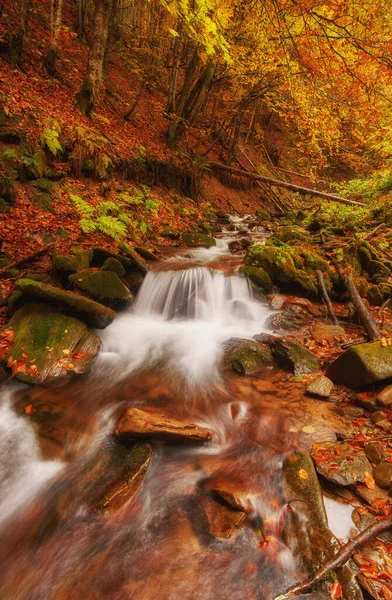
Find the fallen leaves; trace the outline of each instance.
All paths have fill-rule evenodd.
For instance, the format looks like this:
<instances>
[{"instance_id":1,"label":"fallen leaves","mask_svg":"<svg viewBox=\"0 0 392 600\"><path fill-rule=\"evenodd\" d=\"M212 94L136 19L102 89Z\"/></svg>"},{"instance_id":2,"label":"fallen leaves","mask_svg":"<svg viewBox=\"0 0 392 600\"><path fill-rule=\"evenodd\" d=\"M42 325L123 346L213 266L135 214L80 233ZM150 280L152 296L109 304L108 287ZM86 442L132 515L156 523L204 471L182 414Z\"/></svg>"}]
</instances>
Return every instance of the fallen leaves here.
<instances>
[{"instance_id":1,"label":"fallen leaves","mask_svg":"<svg viewBox=\"0 0 392 600\"><path fill-rule=\"evenodd\" d=\"M334 582L336 583L331 584L329 591L331 598L336 599L338 599L342 594L342 587L340 583Z\"/></svg>"},{"instance_id":2,"label":"fallen leaves","mask_svg":"<svg viewBox=\"0 0 392 600\"><path fill-rule=\"evenodd\" d=\"M0 333L0 359L4 359L9 353L13 345L14 340L15 336L15 332L13 328L9 328L4 330Z\"/></svg>"},{"instance_id":3,"label":"fallen leaves","mask_svg":"<svg viewBox=\"0 0 392 600\"><path fill-rule=\"evenodd\" d=\"M375 489L376 485L375 481L371 473L370 472L366 472L364 478L365 485L370 489Z\"/></svg>"}]
</instances>

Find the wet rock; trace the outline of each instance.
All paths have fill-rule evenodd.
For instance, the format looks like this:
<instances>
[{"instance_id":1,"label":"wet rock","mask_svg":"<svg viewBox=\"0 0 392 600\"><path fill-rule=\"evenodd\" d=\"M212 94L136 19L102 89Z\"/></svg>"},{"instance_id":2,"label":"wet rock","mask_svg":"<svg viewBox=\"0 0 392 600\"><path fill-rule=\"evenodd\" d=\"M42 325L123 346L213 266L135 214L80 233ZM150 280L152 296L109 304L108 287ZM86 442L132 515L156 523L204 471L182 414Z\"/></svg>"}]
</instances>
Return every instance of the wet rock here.
<instances>
[{"instance_id":1,"label":"wet rock","mask_svg":"<svg viewBox=\"0 0 392 600\"><path fill-rule=\"evenodd\" d=\"M173 240L178 240L180 236L180 232L176 228L169 226L171 225L166 224L160 233L161 237L164 237Z\"/></svg>"},{"instance_id":2,"label":"wet rock","mask_svg":"<svg viewBox=\"0 0 392 600\"><path fill-rule=\"evenodd\" d=\"M345 331L343 327L338 326L325 323L319 321L314 324L311 331L312 337L315 341L321 343L324 341L331 343L335 342L338 339L340 339L345 336Z\"/></svg>"},{"instance_id":3,"label":"wet rock","mask_svg":"<svg viewBox=\"0 0 392 600\"><path fill-rule=\"evenodd\" d=\"M235 253L236 252L241 252L245 250L252 244L248 238L242 238L240 239L231 241L228 245L230 251Z\"/></svg>"},{"instance_id":4,"label":"wet rock","mask_svg":"<svg viewBox=\"0 0 392 600\"><path fill-rule=\"evenodd\" d=\"M308 324L309 318L308 314L299 307L293 306L286 306L284 309L277 313L272 314L265 320L265 326L273 330L281 332L288 332L299 331Z\"/></svg>"},{"instance_id":5,"label":"wet rock","mask_svg":"<svg viewBox=\"0 0 392 600\"><path fill-rule=\"evenodd\" d=\"M387 419L379 419L381 420L377 421L376 426L384 431L389 432L392 430L392 422Z\"/></svg>"},{"instance_id":6,"label":"wet rock","mask_svg":"<svg viewBox=\"0 0 392 600\"><path fill-rule=\"evenodd\" d=\"M382 499L386 501L386 502L390 500L390 498L387 490L381 488L375 484L375 488L369 488L366 486L356 486L355 491L357 495L369 505L371 506L375 500Z\"/></svg>"},{"instance_id":7,"label":"wet rock","mask_svg":"<svg viewBox=\"0 0 392 600\"><path fill-rule=\"evenodd\" d=\"M357 483L364 483L365 477L372 473L372 467L363 451L356 452L350 444L329 442L321 443L313 444L311 455L316 467L317 472L328 480L340 485L345 486L351 485Z\"/></svg>"},{"instance_id":8,"label":"wet rock","mask_svg":"<svg viewBox=\"0 0 392 600\"><path fill-rule=\"evenodd\" d=\"M293 371L295 375L300 375L314 373L318 372L320 369L319 360L312 352L297 342L292 340L278 340L272 350L272 354L278 364L284 368L287 368Z\"/></svg>"},{"instance_id":9,"label":"wet rock","mask_svg":"<svg viewBox=\"0 0 392 600\"><path fill-rule=\"evenodd\" d=\"M294 452L283 462L283 488L286 501L291 508L290 512L287 511L284 532L286 544L293 550L299 568L309 572L313 572L336 554L340 547L339 542L328 528L328 522L325 510L321 488L315 471L313 462L308 454L300 452ZM354 581L352 569L347 565L337 570L335 577L342 586L342 599L360 600L362 596L359 587ZM325 582L323 585L328 593L330 582Z\"/></svg>"},{"instance_id":10,"label":"wet rock","mask_svg":"<svg viewBox=\"0 0 392 600\"><path fill-rule=\"evenodd\" d=\"M231 343L225 355L225 362L235 371L241 375L251 375L257 372L264 364L272 364L273 362L271 351L267 345L263 345L259 343L250 341L238 341Z\"/></svg>"},{"instance_id":11,"label":"wet rock","mask_svg":"<svg viewBox=\"0 0 392 600\"><path fill-rule=\"evenodd\" d=\"M345 385L352 388L356 388L392 377L392 346L383 346L381 341L376 341L352 346L338 357L329 367L326 374L335 384Z\"/></svg>"},{"instance_id":12,"label":"wet rock","mask_svg":"<svg viewBox=\"0 0 392 600\"><path fill-rule=\"evenodd\" d=\"M124 276L126 271L121 262L114 258L110 257L103 262L102 269L104 271L112 271L115 273L120 277Z\"/></svg>"},{"instance_id":13,"label":"wet rock","mask_svg":"<svg viewBox=\"0 0 392 600\"><path fill-rule=\"evenodd\" d=\"M57 253L53 255L52 260L53 267L58 271L70 273L74 273L88 268L93 256L93 251L79 247L74 246L70 248L70 254L61 254Z\"/></svg>"},{"instance_id":14,"label":"wet rock","mask_svg":"<svg viewBox=\"0 0 392 600\"><path fill-rule=\"evenodd\" d=\"M214 238L205 234L194 232L184 232L182 235L182 240L187 246L192 247L204 247L208 248L214 246L216 246L216 242Z\"/></svg>"},{"instance_id":15,"label":"wet rock","mask_svg":"<svg viewBox=\"0 0 392 600\"><path fill-rule=\"evenodd\" d=\"M134 249L143 259L153 261L158 261L159 257L152 251L144 247L139 246L135 246Z\"/></svg>"},{"instance_id":16,"label":"wet rock","mask_svg":"<svg viewBox=\"0 0 392 600\"><path fill-rule=\"evenodd\" d=\"M392 406L392 385L389 385L380 392L377 397L377 401L381 406L388 407Z\"/></svg>"},{"instance_id":17,"label":"wet rock","mask_svg":"<svg viewBox=\"0 0 392 600\"><path fill-rule=\"evenodd\" d=\"M8 325L15 331L15 337L11 348L5 358L8 366L12 367L14 376L21 381L28 383L38 383L64 374L68 372L84 372L98 352L101 341L99 337L89 330L87 326L79 320L65 315L44 304L26 304L16 312Z\"/></svg>"},{"instance_id":18,"label":"wet rock","mask_svg":"<svg viewBox=\"0 0 392 600\"><path fill-rule=\"evenodd\" d=\"M267 293L271 291L273 286L270 278L266 272L259 268L250 266L240 266L239 272L247 276L253 284Z\"/></svg>"},{"instance_id":19,"label":"wet rock","mask_svg":"<svg viewBox=\"0 0 392 600\"><path fill-rule=\"evenodd\" d=\"M90 326L95 328L102 329L109 325L114 319L116 314L112 309L90 299L70 291L62 290L50 285L41 282L37 282L27 278L21 278L15 284L15 289L23 292L23 293L33 297L42 299L51 304L58 305L74 316L80 319Z\"/></svg>"},{"instance_id":20,"label":"wet rock","mask_svg":"<svg viewBox=\"0 0 392 600\"><path fill-rule=\"evenodd\" d=\"M374 479L378 486L384 489L389 489L392 483L392 463L385 462L381 462L374 468L373 475Z\"/></svg>"},{"instance_id":21,"label":"wet rock","mask_svg":"<svg viewBox=\"0 0 392 600\"><path fill-rule=\"evenodd\" d=\"M334 385L331 380L324 376L320 376L313 380L309 383L306 389L306 393L310 395L325 398L330 398Z\"/></svg>"},{"instance_id":22,"label":"wet rock","mask_svg":"<svg viewBox=\"0 0 392 600\"><path fill-rule=\"evenodd\" d=\"M368 459L373 463L377 464L385 460L386 456L386 449L384 445L381 441L374 441L370 442L365 446L364 451Z\"/></svg>"},{"instance_id":23,"label":"wet rock","mask_svg":"<svg viewBox=\"0 0 392 600\"><path fill-rule=\"evenodd\" d=\"M159 412L151 412L135 408L129 408L123 415L117 424L115 431L115 435L120 439L128 439L143 438L154 439L177 443L182 442L203 442L212 439L212 432L206 428L197 425L191 422L175 419Z\"/></svg>"},{"instance_id":24,"label":"wet rock","mask_svg":"<svg viewBox=\"0 0 392 600\"><path fill-rule=\"evenodd\" d=\"M352 519L358 530L361 531L374 524L378 521L377 517L368 512L364 513L359 511L355 509L352 514ZM388 531L376 537L388 543L392 543L392 531Z\"/></svg>"},{"instance_id":25,"label":"wet rock","mask_svg":"<svg viewBox=\"0 0 392 600\"><path fill-rule=\"evenodd\" d=\"M103 304L112 305L121 302L125 302L133 300L133 295L124 284L116 273L110 270L86 269L70 276L69 281L79 290L91 298L98 301Z\"/></svg>"},{"instance_id":26,"label":"wet rock","mask_svg":"<svg viewBox=\"0 0 392 600\"><path fill-rule=\"evenodd\" d=\"M236 537L242 527L246 526L247 520L247 515L235 508L224 503L217 501L209 495L205 494L201 494L199 501L200 507L203 511L208 523L209 534L215 538L224 539L228 539ZM198 519L200 521L201 514Z\"/></svg>"},{"instance_id":27,"label":"wet rock","mask_svg":"<svg viewBox=\"0 0 392 600\"><path fill-rule=\"evenodd\" d=\"M94 258L93 262L93 266L102 266L105 261L109 258L113 258L119 261L125 269L133 268L134 264L131 258L122 254L115 253L108 250L104 248L98 247L93 247Z\"/></svg>"},{"instance_id":28,"label":"wet rock","mask_svg":"<svg viewBox=\"0 0 392 600\"><path fill-rule=\"evenodd\" d=\"M119 247L120 251L132 262L132 266L140 271L144 275L149 271L149 267L145 260L135 251L136 250L124 242L120 242Z\"/></svg>"},{"instance_id":29,"label":"wet rock","mask_svg":"<svg viewBox=\"0 0 392 600\"><path fill-rule=\"evenodd\" d=\"M375 396L369 397L371 396L365 396L359 395L354 398L354 400L355 404L360 407L364 408L370 412L377 410L378 406L377 400Z\"/></svg>"},{"instance_id":30,"label":"wet rock","mask_svg":"<svg viewBox=\"0 0 392 600\"><path fill-rule=\"evenodd\" d=\"M376 411L371 415L371 419L373 423L377 423L382 420L385 419L386 415L384 412L380 411Z\"/></svg>"}]
</instances>

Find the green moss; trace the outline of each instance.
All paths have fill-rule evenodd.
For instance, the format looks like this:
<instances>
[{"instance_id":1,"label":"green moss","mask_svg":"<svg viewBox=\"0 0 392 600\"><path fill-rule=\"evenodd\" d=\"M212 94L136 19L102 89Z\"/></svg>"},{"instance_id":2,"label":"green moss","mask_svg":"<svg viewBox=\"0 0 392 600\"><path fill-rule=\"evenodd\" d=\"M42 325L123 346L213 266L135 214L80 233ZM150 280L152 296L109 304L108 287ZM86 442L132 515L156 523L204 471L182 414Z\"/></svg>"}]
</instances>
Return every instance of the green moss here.
<instances>
[{"instance_id":1,"label":"green moss","mask_svg":"<svg viewBox=\"0 0 392 600\"><path fill-rule=\"evenodd\" d=\"M309 233L302 228L294 225L290 225L282 228L278 233L275 233L275 237L286 243L292 241L296 243L300 241L305 242L310 241Z\"/></svg>"},{"instance_id":2,"label":"green moss","mask_svg":"<svg viewBox=\"0 0 392 600\"><path fill-rule=\"evenodd\" d=\"M278 340L272 350L272 354L276 361L283 367L292 370L296 375L300 375L319 372L320 366L318 358L306 348L297 342L290 340Z\"/></svg>"},{"instance_id":3,"label":"green moss","mask_svg":"<svg viewBox=\"0 0 392 600\"><path fill-rule=\"evenodd\" d=\"M389 268L382 262L378 260L371 260L367 267L368 274L369 274L373 283L379 284L383 282L387 282L390 276L391 272Z\"/></svg>"},{"instance_id":4,"label":"green moss","mask_svg":"<svg viewBox=\"0 0 392 600\"><path fill-rule=\"evenodd\" d=\"M0 213L6 213L9 207L5 200L2 198L0 198Z\"/></svg>"},{"instance_id":5,"label":"green moss","mask_svg":"<svg viewBox=\"0 0 392 600\"><path fill-rule=\"evenodd\" d=\"M214 238L209 236L205 234L193 232L184 232L182 235L182 240L187 246L194 247L206 247L208 248L216 245L216 242Z\"/></svg>"},{"instance_id":6,"label":"green moss","mask_svg":"<svg viewBox=\"0 0 392 600\"><path fill-rule=\"evenodd\" d=\"M143 259L147 260L156 261L160 259L150 250L144 247L136 246L135 245L134 249Z\"/></svg>"},{"instance_id":7,"label":"green moss","mask_svg":"<svg viewBox=\"0 0 392 600\"><path fill-rule=\"evenodd\" d=\"M62 272L73 273L83 270L89 267L91 261L93 256L93 250L87 249L80 247L74 246L70 248L70 254L55 254L52 258L53 267L57 270Z\"/></svg>"},{"instance_id":8,"label":"green moss","mask_svg":"<svg viewBox=\"0 0 392 600\"><path fill-rule=\"evenodd\" d=\"M31 185L38 190L46 193L51 194L53 190L55 184L53 182L46 178L41 178L32 182Z\"/></svg>"},{"instance_id":9,"label":"green moss","mask_svg":"<svg viewBox=\"0 0 392 600\"><path fill-rule=\"evenodd\" d=\"M227 362L233 370L242 375L250 375L256 372L261 368L263 364L270 364L274 362L269 347L255 342L245 342L226 355Z\"/></svg>"},{"instance_id":10,"label":"green moss","mask_svg":"<svg viewBox=\"0 0 392 600\"><path fill-rule=\"evenodd\" d=\"M107 258L113 258L117 260L122 264L125 269L127 269L133 266L133 262L131 258L122 254L115 253L108 250L104 248L98 247L94 247L93 250L94 255L94 259L93 264L95 265L102 266L104 262ZM123 249L120 248L120 251L125 251L125 248Z\"/></svg>"},{"instance_id":11,"label":"green moss","mask_svg":"<svg viewBox=\"0 0 392 600\"><path fill-rule=\"evenodd\" d=\"M101 270L88 269L69 276L69 280L75 287L88 296L105 304L110 304L122 301L128 301L133 299L132 294L123 283L116 273L110 270L105 271Z\"/></svg>"},{"instance_id":12,"label":"green moss","mask_svg":"<svg viewBox=\"0 0 392 600\"><path fill-rule=\"evenodd\" d=\"M251 282L264 291L268 293L272 291L273 287L272 281L269 276L266 272L259 268L245 265L240 268L238 272L244 273L251 281Z\"/></svg>"},{"instance_id":13,"label":"green moss","mask_svg":"<svg viewBox=\"0 0 392 600\"><path fill-rule=\"evenodd\" d=\"M180 233L176 228L169 226L171 225L165 224L160 234L163 237L170 239L175 240L179 239L180 235Z\"/></svg>"},{"instance_id":14,"label":"green moss","mask_svg":"<svg viewBox=\"0 0 392 600\"><path fill-rule=\"evenodd\" d=\"M112 271L118 275L120 277L121 277L125 274L125 270L122 264L117 259L110 257L105 260L102 267L102 270L106 271Z\"/></svg>"},{"instance_id":15,"label":"green moss","mask_svg":"<svg viewBox=\"0 0 392 600\"><path fill-rule=\"evenodd\" d=\"M104 328L110 324L114 319L116 314L113 310L97 302L69 291L61 290L53 286L40 282L36 282L27 278L21 278L15 284L15 289L21 291L25 294L33 297L43 299L51 304L59 305L72 314L79 318L91 327Z\"/></svg>"},{"instance_id":16,"label":"green moss","mask_svg":"<svg viewBox=\"0 0 392 600\"><path fill-rule=\"evenodd\" d=\"M270 221L271 219L271 214L267 211L261 209L257 209L255 212L256 215L259 219L264 220Z\"/></svg>"}]
</instances>

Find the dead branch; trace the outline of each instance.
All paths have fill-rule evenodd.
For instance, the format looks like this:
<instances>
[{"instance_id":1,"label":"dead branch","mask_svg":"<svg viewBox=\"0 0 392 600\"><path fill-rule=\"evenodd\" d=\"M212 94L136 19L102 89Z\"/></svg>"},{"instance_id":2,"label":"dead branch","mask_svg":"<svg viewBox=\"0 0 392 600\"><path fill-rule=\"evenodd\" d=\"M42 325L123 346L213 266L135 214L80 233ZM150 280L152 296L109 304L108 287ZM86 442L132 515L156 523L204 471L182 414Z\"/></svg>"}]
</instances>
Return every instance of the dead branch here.
<instances>
[{"instance_id":1,"label":"dead branch","mask_svg":"<svg viewBox=\"0 0 392 600\"><path fill-rule=\"evenodd\" d=\"M381 333L378 330L375 322L368 311L357 289L353 280L352 274L349 274L343 277L352 301L355 307L357 313L360 319L363 324L366 331L368 337L370 341L375 341L381 339L382 337Z\"/></svg>"},{"instance_id":2,"label":"dead branch","mask_svg":"<svg viewBox=\"0 0 392 600\"><path fill-rule=\"evenodd\" d=\"M54 244L54 241L42 247L38 250L22 258L13 261L4 267L0 268L0 278L10 269L20 266L20 265L30 261L51 248Z\"/></svg>"},{"instance_id":3,"label":"dead branch","mask_svg":"<svg viewBox=\"0 0 392 600\"><path fill-rule=\"evenodd\" d=\"M392 515L371 525L365 529L358 535L351 540L340 549L335 556L318 569L314 574L304 581L300 582L289 588L281 594L277 596L274 600L288 600L298 595L303 594L318 583L322 582L329 571L335 570L345 564L349 559L354 551L358 548L392 527Z\"/></svg>"},{"instance_id":4,"label":"dead branch","mask_svg":"<svg viewBox=\"0 0 392 600\"><path fill-rule=\"evenodd\" d=\"M216 162L210 162L210 168L226 171L236 175L247 177L256 180L262 181L272 186L281 187L303 194L307 194L350 205L359 206L365 206L365 204L360 202L347 199L336 195L307 188L286 182L263 176L256 173L252 173Z\"/></svg>"},{"instance_id":5,"label":"dead branch","mask_svg":"<svg viewBox=\"0 0 392 600\"><path fill-rule=\"evenodd\" d=\"M385 223L381 223L370 232L362 238L362 242L363 241L367 240L374 236L377 232L385 226Z\"/></svg>"},{"instance_id":6,"label":"dead branch","mask_svg":"<svg viewBox=\"0 0 392 600\"><path fill-rule=\"evenodd\" d=\"M316 272L317 278L321 293L326 305L328 313L329 314L334 325L338 325L338 320L327 291L325 285L323 275L321 271L317 270Z\"/></svg>"}]
</instances>

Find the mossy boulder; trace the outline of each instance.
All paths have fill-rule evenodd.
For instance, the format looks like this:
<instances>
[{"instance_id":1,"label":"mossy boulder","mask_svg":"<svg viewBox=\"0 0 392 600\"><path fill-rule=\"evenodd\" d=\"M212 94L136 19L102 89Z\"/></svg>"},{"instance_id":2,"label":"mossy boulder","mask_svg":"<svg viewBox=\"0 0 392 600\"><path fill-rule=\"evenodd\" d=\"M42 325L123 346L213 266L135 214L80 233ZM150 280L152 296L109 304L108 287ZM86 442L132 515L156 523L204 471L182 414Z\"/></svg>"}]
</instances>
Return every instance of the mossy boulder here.
<instances>
[{"instance_id":1,"label":"mossy boulder","mask_svg":"<svg viewBox=\"0 0 392 600\"><path fill-rule=\"evenodd\" d=\"M298 226L292 225L284 227L274 234L276 238L285 243L292 242L298 243L299 242L309 242L310 238L309 233L304 229Z\"/></svg>"},{"instance_id":2,"label":"mossy boulder","mask_svg":"<svg viewBox=\"0 0 392 600\"><path fill-rule=\"evenodd\" d=\"M283 247L264 246L257 243L248 250L246 261L247 265L260 268L266 272L273 283L281 288L285 292L303 295L307 297L313 297L317 295L317 288L315 283L302 268L303 262L300 256Z\"/></svg>"},{"instance_id":3,"label":"mossy boulder","mask_svg":"<svg viewBox=\"0 0 392 600\"><path fill-rule=\"evenodd\" d=\"M74 246L70 248L70 254L63 254L57 253L52 256L52 264L55 269L62 272L70 273L74 273L88 268L93 257L93 250L87 249L80 247Z\"/></svg>"},{"instance_id":4,"label":"mossy boulder","mask_svg":"<svg viewBox=\"0 0 392 600\"><path fill-rule=\"evenodd\" d=\"M340 355L329 367L325 375L336 384L343 385L353 388L357 388L369 384L384 380L392 377L392 346L385 346L379 341L354 345Z\"/></svg>"},{"instance_id":5,"label":"mossy boulder","mask_svg":"<svg viewBox=\"0 0 392 600\"><path fill-rule=\"evenodd\" d=\"M194 247L204 247L208 248L216 245L216 240L212 237L205 234L194 232L184 232L182 235L182 240L187 246Z\"/></svg>"},{"instance_id":6,"label":"mossy boulder","mask_svg":"<svg viewBox=\"0 0 392 600\"><path fill-rule=\"evenodd\" d=\"M120 277L121 277L125 274L125 270L122 264L116 259L111 257L107 259L106 259L102 266L102 270L105 271L112 271L118 275Z\"/></svg>"},{"instance_id":7,"label":"mossy boulder","mask_svg":"<svg viewBox=\"0 0 392 600\"><path fill-rule=\"evenodd\" d=\"M382 293L379 287L375 285L373 285L369 287L367 294L367 298L371 306L380 306L383 302L384 298Z\"/></svg>"},{"instance_id":8,"label":"mossy boulder","mask_svg":"<svg viewBox=\"0 0 392 600\"><path fill-rule=\"evenodd\" d=\"M2 198L0 198L0 213L6 213L9 207L9 206L6 201Z\"/></svg>"},{"instance_id":9,"label":"mossy boulder","mask_svg":"<svg viewBox=\"0 0 392 600\"><path fill-rule=\"evenodd\" d=\"M245 266L240 267L239 272L244 274L249 278L251 282L259 288L268 293L272 291L273 287L272 281L269 276L265 271L260 268L247 265L243 265Z\"/></svg>"},{"instance_id":10,"label":"mossy boulder","mask_svg":"<svg viewBox=\"0 0 392 600\"><path fill-rule=\"evenodd\" d=\"M163 226L163 228L160 233L161 237L164 237L173 240L178 240L180 236L180 231L175 228L167 224Z\"/></svg>"},{"instance_id":11,"label":"mossy boulder","mask_svg":"<svg viewBox=\"0 0 392 600\"><path fill-rule=\"evenodd\" d=\"M130 257L126 256L122 254L112 252L104 248L98 247L93 247L93 257L92 266L97 266L101 267L107 258L113 258L119 261L123 265L125 269L131 268L133 266L133 262Z\"/></svg>"},{"instance_id":12,"label":"mossy boulder","mask_svg":"<svg viewBox=\"0 0 392 600\"><path fill-rule=\"evenodd\" d=\"M28 278L21 278L15 284L15 289L20 291L30 297L42 299L54 306L58 306L65 310L73 316L77 317L88 325L95 328L102 329L109 325L116 317L116 313L110 308L90 299L73 292L62 290L46 283L34 281Z\"/></svg>"},{"instance_id":13,"label":"mossy boulder","mask_svg":"<svg viewBox=\"0 0 392 600\"><path fill-rule=\"evenodd\" d=\"M77 289L91 298L105 304L115 304L119 302L129 301L133 300L133 296L116 273L111 270L87 269L69 276L69 280Z\"/></svg>"},{"instance_id":14,"label":"mossy boulder","mask_svg":"<svg viewBox=\"0 0 392 600\"><path fill-rule=\"evenodd\" d=\"M301 375L320 372L320 365L317 356L309 350L297 342L292 340L283 340L277 340L272 350L272 354L277 363L284 368L290 369L296 375Z\"/></svg>"},{"instance_id":15,"label":"mossy boulder","mask_svg":"<svg viewBox=\"0 0 392 600\"><path fill-rule=\"evenodd\" d=\"M159 259L157 255L153 253L154 252L144 247L139 246L135 246L134 249L143 259L153 261L158 261Z\"/></svg>"},{"instance_id":16,"label":"mossy boulder","mask_svg":"<svg viewBox=\"0 0 392 600\"><path fill-rule=\"evenodd\" d=\"M130 246L124 242L120 242L119 247L120 251L128 258L132 261L132 266L140 271L144 275L148 272L149 268L148 264L145 261L135 250L135 249Z\"/></svg>"},{"instance_id":17,"label":"mossy boulder","mask_svg":"<svg viewBox=\"0 0 392 600\"><path fill-rule=\"evenodd\" d=\"M99 337L88 329L86 325L79 320L61 313L45 304L26 304L15 313L8 326L15 331L15 337L11 348L5 358L7 366L12 368L12 372L17 379L27 383L39 383L51 378L70 372L80 373L84 371L98 352L101 341Z\"/></svg>"},{"instance_id":18,"label":"mossy boulder","mask_svg":"<svg viewBox=\"0 0 392 600\"><path fill-rule=\"evenodd\" d=\"M270 365L273 363L273 359L269 346L252 341L239 341L229 345L229 348L225 355L225 364L238 373L242 375L251 375L257 372L264 365Z\"/></svg>"},{"instance_id":19,"label":"mossy boulder","mask_svg":"<svg viewBox=\"0 0 392 600\"><path fill-rule=\"evenodd\" d=\"M51 194L55 185L53 182L46 178L40 178L30 183L30 185L41 192L48 193L46 194Z\"/></svg>"}]
</instances>

